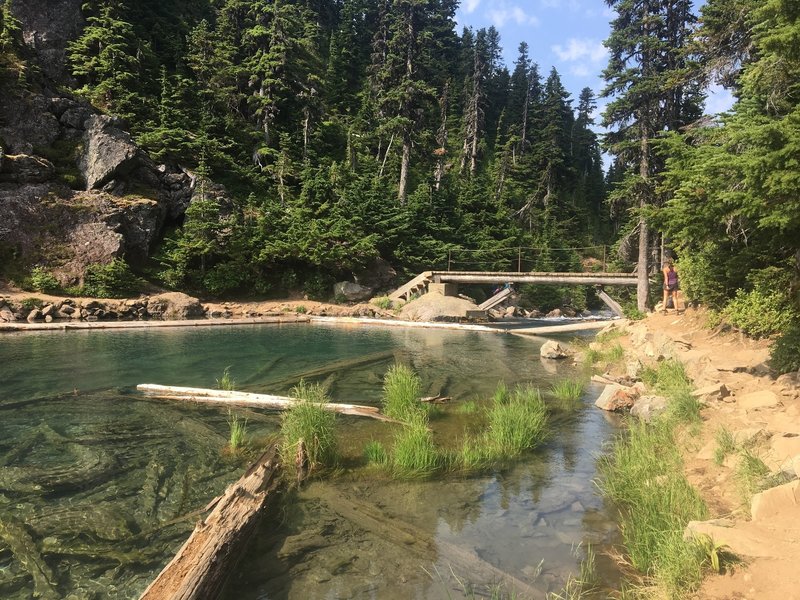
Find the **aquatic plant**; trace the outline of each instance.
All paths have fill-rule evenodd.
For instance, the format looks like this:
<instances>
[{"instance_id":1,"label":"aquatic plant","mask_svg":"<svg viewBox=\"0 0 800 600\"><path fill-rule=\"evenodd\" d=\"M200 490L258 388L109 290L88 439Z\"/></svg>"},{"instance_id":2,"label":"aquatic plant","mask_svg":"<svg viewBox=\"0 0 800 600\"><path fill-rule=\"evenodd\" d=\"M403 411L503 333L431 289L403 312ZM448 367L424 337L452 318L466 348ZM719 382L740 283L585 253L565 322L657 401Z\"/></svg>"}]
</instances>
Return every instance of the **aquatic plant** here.
<instances>
[{"instance_id":1,"label":"aquatic plant","mask_svg":"<svg viewBox=\"0 0 800 600\"><path fill-rule=\"evenodd\" d=\"M539 390L529 385L517 387L509 394L504 384L500 384L495 391L492 404L487 414L488 428L485 434L485 442L489 456L496 459L509 458L517 456L527 449L532 449L544 441L547 429L548 415L546 406Z\"/></svg>"},{"instance_id":2,"label":"aquatic plant","mask_svg":"<svg viewBox=\"0 0 800 600\"><path fill-rule=\"evenodd\" d=\"M373 465L383 466L387 464L389 460L389 457L386 449L383 444L375 440L372 440L367 443L364 449L364 456L368 464Z\"/></svg>"},{"instance_id":3,"label":"aquatic plant","mask_svg":"<svg viewBox=\"0 0 800 600\"><path fill-rule=\"evenodd\" d=\"M224 370L221 378L216 379L217 387L221 390L231 391L235 390L236 383L231 375L230 370L231 366L227 366Z\"/></svg>"},{"instance_id":4,"label":"aquatic plant","mask_svg":"<svg viewBox=\"0 0 800 600\"><path fill-rule=\"evenodd\" d=\"M396 364L385 373L382 400L384 413L390 417L401 421L408 422L413 420L421 415L427 415L430 409L429 405L420 402L421 388L421 381L418 375L410 368L401 364Z\"/></svg>"},{"instance_id":5,"label":"aquatic plant","mask_svg":"<svg viewBox=\"0 0 800 600\"><path fill-rule=\"evenodd\" d=\"M423 478L428 477L435 473L443 464L443 456L435 446L432 433L429 429L425 419L416 419L408 423L395 435L391 458L393 471L396 476L407 478Z\"/></svg>"},{"instance_id":6,"label":"aquatic plant","mask_svg":"<svg viewBox=\"0 0 800 600\"><path fill-rule=\"evenodd\" d=\"M704 520L707 516L707 509L701 497L685 478L681 453L673 434L675 423L667 419L651 425L636 421L631 422L627 436L618 439L609 455L601 458L599 466L602 475L599 485L603 493L619 507L621 529L629 562L635 569L652 577L657 585L670 597L676 597L697 587L701 579L704 566L704 553L698 545L683 539L684 528L690 520Z\"/></svg>"},{"instance_id":7,"label":"aquatic plant","mask_svg":"<svg viewBox=\"0 0 800 600\"><path fill-rule=\"evenodd\" d=\"M329 400L325 390L320 384L310 384L302 381L292 389L291 396L297 400L296 404L282 414L281 431L282 436L281 455L285 466L291 469L294 464L297 446L301 440L305 443L308 459L308 465L311 470L319 467L335 465L337 458L337 447L335 433L335 413L325 410L324 406Z\"/></svg>"},{"instance_id":8,"label":"aquatic plant","mask_svg":"<svg viewBox=\"0 0 800 600\"><path fill-rule=\"evenodd\" d=\"M547 600L580 600L587 597L594 597L593 595L598 589L598 575L596 569L596 557L594 549L591 545L587 545L586 550L586 557L581 560L580 567L580 572L578 576L570 575L560 593L552 592L547 596ZM573 549L573 554L576 558L580 558L581 543Z\"/></svg>"},{"instance_id":9,"label":"aquatic plant","mask_svg":"<svg viewBox=\"0 0 800 600\"><path fill-rule=\"evenodd\" d=\"M585 386L583 382L576 379L562 379L552 384L549 391L564 407L570 406L578 401L582 397L585 390Z\"/></svg>"},{"instance_id":10,"label":"aquatic plant","mask_svg":"<svg viewBox=\"0 0 800 600\"><path fill-rule=\"evenodd\" d=\"M229 447L233 452L245 445L248 418L243 418L229 410L227 420L230 432L229 437Z\"/></svg>"},{"instance_id":11,"label":"aquatic plant","mask_svg":"<svg viewBox=\"0 0 800 600\"><path fill-rule=\"evenodd\" d=\"M451 457L451 463L456 470L462 470L466 472L480 471L491 466L492 461L488 454L484 443L484 439L480 437L471 437L467 436L464 440L461 448L459 452Z\"/></svg>"},{"instance_id":12,"label":"aquatic plant","mask_svg":"<svg viewBox=\"0 0 800 600\"><path fill-rule=\"evenodd\" d=\"M478 411L478 403L474 400L469 400L463 402L456 407L455 412L458 414L466 415L473 414Z\"/></svg>"}]
</instances>

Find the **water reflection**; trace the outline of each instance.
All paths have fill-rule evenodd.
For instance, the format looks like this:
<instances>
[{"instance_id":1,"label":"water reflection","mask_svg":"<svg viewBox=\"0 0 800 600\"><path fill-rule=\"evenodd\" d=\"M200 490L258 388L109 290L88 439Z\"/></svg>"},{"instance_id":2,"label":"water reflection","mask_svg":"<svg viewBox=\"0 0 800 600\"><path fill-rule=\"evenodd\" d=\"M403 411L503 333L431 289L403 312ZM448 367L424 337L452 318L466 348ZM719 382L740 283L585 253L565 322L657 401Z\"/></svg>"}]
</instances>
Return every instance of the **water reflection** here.
<instances>
[{"instance_id":1,"label":"water reflection","mask_svg":"<svg viewBox=\"0 0 800 600\"><path fill-rule=\"evenodd\" d=\"M553 377L539 361L536 341L511 336L437 330L284 326L73 332L5 336L0 348L0 598L135 598L170 558L193 528L194 512L238 476L247 460L224 453L228 432L225 410L142 399L131 387L142 382L213 387L227 365L241 388L282 393L304 374L327 385L335 400L377 403L384 371L396 360L410 364L422 375L424 391L452 396L455 402L488 398L499 380L548 386ZM614 530L590 481L595 475L593 455L616 426L596 411L556 419L554 436L544 448L509 470L475 477L447 477L439 481L403 483L357 469L363 447L369 439L390 440L386 424L350 417L339 419L340 444L353 470L308 486L284 510L280 520L267 519L231 583L228 598L458 598L468 584L487 585L505 573L515 582L538 589L556 588L578 564L571 547L580 541L605 541ZM456 445L473 420L448 407L433 423L439 443ZM277 415L248 410L248 436L264 440L277 432ZM555 367L555 377L572 375L570 364Z\"/></svg>"}]
</instances>

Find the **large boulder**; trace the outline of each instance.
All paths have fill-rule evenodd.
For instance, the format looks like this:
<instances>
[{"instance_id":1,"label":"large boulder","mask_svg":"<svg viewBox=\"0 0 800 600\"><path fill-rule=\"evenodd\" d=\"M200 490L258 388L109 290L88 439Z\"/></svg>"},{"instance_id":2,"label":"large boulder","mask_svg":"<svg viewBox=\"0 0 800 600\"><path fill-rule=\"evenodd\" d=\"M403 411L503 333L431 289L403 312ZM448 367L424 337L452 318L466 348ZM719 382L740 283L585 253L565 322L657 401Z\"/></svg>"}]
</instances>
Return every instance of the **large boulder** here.
<instances>
[{"instance_id":1,"label":"large boulder","mask_svg":"<svg viewBox=\"0 0 800 600\"><path fill-rule=\"evenodd\" d=\"M454 322L466 319L468 311L478 310L477 305L461 298L433 293L427 293L403 306L399 315L400 319L425 322Z\"/></svg>"},{"instance_id":2,"label":"large boulder","mask_svg":"<svg viewBox=\"0 0 800 600\"><path fill-rule=\"evenodd\" d=\"M147 164L150 160L139 147L135 145L129 133L122 130L121 124L117 119L104 115L95 115L86 120L84 138L84 149L79 161L79 167L86 183L86 190L100 189L118 179L126 177L134 171Z\"/></svg>"},{"instance_id":3,"label":"large boulder","mask_svg":"<svg viewBox=\"0 0 800 600\"><path fill-rule=\"evenodd\" d=\"M604 410L611 412L622 412L629 411L634 405L639 395L639 391L635 388L615 384L611 384L606 386L601 394L595 402L595 406Z\"/></svg>"},{"instance_id":4,"label":"large boulder","mask_svg":"<svg viewBox=\"0 0 800 600\"><path fill-rule=\"evenodd\" d=\"M179 292L171 292L150 297L147 304L147 311L151 317L167 320L179 320L196 318L200 318L204 316L204 309L198 299Z\"/></svg>"},{"instance_id":5,"label":"large boulder","mask_svg":"<svg viewBox=\"0 0 800 600\"><path fill-rule=\"evenodd\" d=\"M648 395L637 398L630 410L631 415L647 422L650 422L665 412L668 404L668 400L661 396L651 395Z\"/></svg>"},{"instance_id":6,"label":"large boulder","mask_svg":"<svg viewBox=\"0 0 800 600\"><path fill-rule=\"evenodd\" d=\"M548 340L540 347L540 355L542 358L558 360L568 358L571 354L568 348L554 340Z\"/></svg>"},{"instance_id":7,"label":"large boulder","mask_svg":"<svg viewBox=\"0 0 800 600\"><path fill-rule=\"evenodd\" d=\"M378 257L371 260L364 268L359 270L354 273L354 279L357 284L370 288L374 291L387 288L392 284L397 274L394 268L382 258Z\"/></svg>"},{"instance_id":8,"label":"large boulder","mask_svg":"<svg viewBox=\"0 0 800 600\"><path fill-rule=\"evenodd\" d=\"M335 284L333 289L335 298L344 298L350 302L357 302L370 299L372 294L372 289L349 281L343 281Z\"/></svg>"},{"instance_id":9,"label":"large boulder","mask_svg":"<svg viewBox=\"0 0 800 600\"><path fill-rule=\"evenodd\" d=\"M21 154L20 155L6 156L0 165L0 182L27 184L30 183L43 183L52 180L55 175L55 168L51 162L41 157Z\"/></svg>"}]
</instances>

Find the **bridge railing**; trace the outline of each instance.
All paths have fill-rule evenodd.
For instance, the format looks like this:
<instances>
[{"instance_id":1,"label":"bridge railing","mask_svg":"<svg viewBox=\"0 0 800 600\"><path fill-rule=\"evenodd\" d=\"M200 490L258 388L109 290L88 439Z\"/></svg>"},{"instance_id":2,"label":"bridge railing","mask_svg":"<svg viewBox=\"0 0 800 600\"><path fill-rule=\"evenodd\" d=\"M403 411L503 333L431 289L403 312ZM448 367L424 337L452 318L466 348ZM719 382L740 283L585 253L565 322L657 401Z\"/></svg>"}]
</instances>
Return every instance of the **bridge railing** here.
<instances>
[{"instance_id":1,"label":"bridge railing","mask_svg":"<svg viewBox=\"0 0 800 600\"><path fill-rule=\"evenodd\" d=\"M579 272L583 270L582 260L588 257L595 259L603 272L607 271L607 260L609 247L605 245L581 247L561 248L527 247L523 246L481 249L452 248L448 250L446 271L492 271L515 272L544 271Z\"/></svg>"}]
</instances>

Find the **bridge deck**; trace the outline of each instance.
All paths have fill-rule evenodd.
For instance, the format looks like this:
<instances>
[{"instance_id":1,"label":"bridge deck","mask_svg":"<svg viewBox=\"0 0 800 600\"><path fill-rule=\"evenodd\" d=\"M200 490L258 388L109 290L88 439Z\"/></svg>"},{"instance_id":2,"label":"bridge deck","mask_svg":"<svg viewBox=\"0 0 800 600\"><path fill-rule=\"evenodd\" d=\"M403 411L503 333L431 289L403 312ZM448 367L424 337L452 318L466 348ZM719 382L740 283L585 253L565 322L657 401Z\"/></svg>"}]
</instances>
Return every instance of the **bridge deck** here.
<instances>
[{"instance_id":1,"label":"bridge deck","mask_svg":"<svg viewBox=\"0 0 800 600\"><path fill-rule=\"evenodd\" d=\"M516 283L561 284L586 285L626 285L633 286L637 285L637 276L629 273L579 273L527 272L492 272L470 271L432 271L430 277L433 281L444 283L482 283L493 284Z\"/></svg>"}]
</instances>

